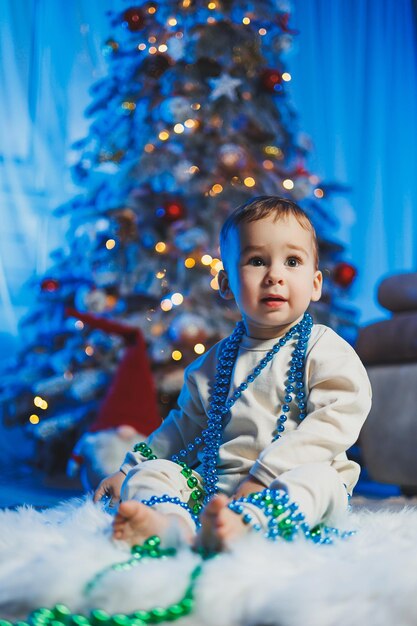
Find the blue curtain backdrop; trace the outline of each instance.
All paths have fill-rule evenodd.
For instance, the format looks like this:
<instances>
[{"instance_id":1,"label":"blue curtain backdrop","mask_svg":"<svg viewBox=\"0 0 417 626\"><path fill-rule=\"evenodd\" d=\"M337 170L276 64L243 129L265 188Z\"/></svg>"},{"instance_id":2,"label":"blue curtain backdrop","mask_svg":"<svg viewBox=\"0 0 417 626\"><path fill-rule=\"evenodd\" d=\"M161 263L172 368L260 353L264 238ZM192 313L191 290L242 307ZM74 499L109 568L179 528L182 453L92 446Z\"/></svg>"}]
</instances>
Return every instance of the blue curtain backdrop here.
<instances>
[{"instance_id":1,"label":"blue curtain backdrop","mask_svg":"<svg viewBox=\"0 0 417 626\"><path fill-rule=\"evenodd\" d=\"M342 200L336 203L340 224L339 236L348 246L352 262L358 267L359 275L352 293L352 301L360 308L362 324L388 314L376 304L375 285L387 274L405 271L417 271L417 77L416 20L412 0L294 0L294 22L299 30L298 49L291 59L293 100L300 114L302 127L311 137L315 146L315 155L311 163L316 173L330 180L338 180L351 187L348 204Z\"/></svg>"},{"instance_id":2,"label":"blue curtain backdrop","mask_svg":"<svg viewBox=\"0 0 417 626\"><path fill-rule=\"evenodd\" d=\"M346 183L352 190L349 196L336 199L335 208L340 221L337 237L348 246L350 260L359 268L359 276L352 293L352 302L360 308L362 323L386 314L375 303L375 285L385 274L417 269L416 221L417 179L415 175L417 124L417 65L415 19L412 0L293 0L293 24L300 32L289 60L292 99L300 117L300 126L312 139L315 151L309 168L325 179ZM65 244L65 224L52 217L53 209L76 193L70 179L71 143L87 134L87 123L82 113L90 101L88 87L107 72L100 46L109 32L105 10L127 6L124 0L0 0L0 300L0 358L11 355L18 342L18 319L30 308L33 298L29 283L47 268L50 250Z\"/></svg>"}]
</instances>

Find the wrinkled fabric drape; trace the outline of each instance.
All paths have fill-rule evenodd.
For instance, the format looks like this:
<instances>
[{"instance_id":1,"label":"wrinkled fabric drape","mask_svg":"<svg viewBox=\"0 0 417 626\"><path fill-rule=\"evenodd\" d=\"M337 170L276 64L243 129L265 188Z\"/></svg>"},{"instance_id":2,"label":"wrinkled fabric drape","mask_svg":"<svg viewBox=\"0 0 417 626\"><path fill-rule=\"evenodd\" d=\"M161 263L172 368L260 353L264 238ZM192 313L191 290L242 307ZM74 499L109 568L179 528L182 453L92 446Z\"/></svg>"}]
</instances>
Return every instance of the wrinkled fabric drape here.
<instances>
[{"instance_id":1,"label":"wrinkled fabric drape","mask_svg":"<svg viewBox=\"0 0 417 626\"><path fill-rule=\"evenodd\" d=\"M70 175L71 143L87 134L88 124L82 113L91 100L88 90L94 81L105 74L106 66L101 50L108 26L106 10L124 5L122 0L71 0L1 0L0 5L0 317L0 360L8 357L18 345L18 320L29 309L37 294L29 285L48 268L50 251L65 244L66 223L53 217L53 210L77 192Z\"/></svg>"},{"instance_id":2,"label":"wrinkled fabric drape","mask_svg":"<svg viewBox=\"0 0 417 626\"><path fill-rule=\"evenodd\" d=\"M325 179L345 183L352 188L347 201L343 198L336 199L335 209L340 219L339 237L348 247L351 260L359 268L359 276L352 293L352 301L360 308L362 321L381 315L381 310L375 303L375 284L384 274L415 268L417 259L415 230L417 217L415 206L417 180L415 176L417 123L417 64L415 24L411 0L293 0L294 14L291 23L301 31L289 60L292 98L299 113L301 129L311 136L316 149L309 168ZM2 359L16 344L18 318L32 305L34 295L26 283L48 268L48 255L53 248L65 245L65 224L52 217L53 209L76 193L69 172L71 143L87 134L88 124L82 113L90 101L88 87L107 71L100 49L109 32L105 10L126 7L124 0L3 0L0 4L0 282L0 338Z\"/></svg>"},{"instance_id":3,"label":"wrinkled fabric drape","mask_svg":"<svg viewBox=\"0 0 417 626\"><path fill-rule=\"evenodd\" d=\"M388 315L386 310L377 305L375 287L382 277L397 272L417 270L417 70L416 23L412 0L293 0L294 13L292 21L300 31L296 50L289 60L293 77L291 84L293 100L300 116L300 127L311 136L315 150L311 168L324 179L344 183L352 189L344 198L338 197L334 205L341 223L337 236L347 245L349 258L358 269L359 275L351 293L352 301L360 310L362 323Z\"/></svg>"}]
</instances>

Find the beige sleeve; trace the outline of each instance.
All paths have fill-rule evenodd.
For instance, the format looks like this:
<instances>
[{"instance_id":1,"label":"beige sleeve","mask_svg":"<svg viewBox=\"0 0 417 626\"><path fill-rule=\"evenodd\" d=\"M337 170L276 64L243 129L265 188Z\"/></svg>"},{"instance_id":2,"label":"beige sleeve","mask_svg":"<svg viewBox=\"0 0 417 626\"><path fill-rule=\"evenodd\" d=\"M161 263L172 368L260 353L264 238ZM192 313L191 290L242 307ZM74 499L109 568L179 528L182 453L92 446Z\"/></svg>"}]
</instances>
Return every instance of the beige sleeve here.
<instances>
[{"instance_id":1,"label":"beige sleeve","mask_svg":"<svg viewBox=\"0 0 417 626\"><path fill-rule=\"evenodd\" d=\"M271 481L285 472L303 464L312 463L332 463L336 456L344 452L357 440L361 428L369 412L371 404L371 388L365 369L356 353L351 346L328 327L318 338L307 354L305 375L307 399L307 416L294 431L285 432L281 438L267 446L259 456L250 473L263 483L269 485Z\"/></svg>"}]
</instances>

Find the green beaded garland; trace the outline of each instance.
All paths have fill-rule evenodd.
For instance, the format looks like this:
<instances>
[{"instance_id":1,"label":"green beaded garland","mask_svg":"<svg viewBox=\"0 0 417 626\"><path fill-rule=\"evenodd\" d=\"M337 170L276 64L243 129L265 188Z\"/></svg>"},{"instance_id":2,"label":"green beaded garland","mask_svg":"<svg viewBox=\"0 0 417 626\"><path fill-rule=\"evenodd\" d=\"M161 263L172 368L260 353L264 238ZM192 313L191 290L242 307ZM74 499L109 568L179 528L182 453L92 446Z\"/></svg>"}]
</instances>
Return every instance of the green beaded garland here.
<instances>
[{"instance_id":1,"label":"green beaded garland","mask_svg":"<svg viewBox=\"0 0 417 626\"><path fill-rule=\"evenodd\" d=\"M130 619L127 615L121 614L116 614L112 616L111 621L111 626L130 626Z\"/></svg>"},{"instance_id":2,"label":"green beaded garland","mask_svg":"<svg viewBox=\"0 0 417 626\"><path fill-rule=\"evenodd\" d=\"M191 493L191 497L193 500L197 500L201 499L204 494L202 490L200 489L196 489Z\"/></svg>"},{"instance_id":3,"label":"green beaded garland","mask_svg":"<svg viewBox=\"0 0 417 626\"><path fill-rule=\"evenodd\" d=\"M69 622L70 626L91 626L89 619L84 616L80 615L73 615L70 620Z\"/></svg>"},{"instance_id":4,"label":"green beaded garland","mask_svg":"<svg viewBox=\"0 0 417 626\"><path fill-rule=\"evenodd\" d=\"M30 618L32 621L40 619L45 620L50 620L54 619L55 616L56 618L56 613L50 609L42 607L38 609L31 613Z\"/></svg>"},{"instance_id":5,"label":"green beaded garland","mask_svg":"<svg viewBox=\"0 0 417 626\"><path fill-rule=\"evenodd\" d=\"M149 537L144 543L145 546L149 546L153 547L155 546L159 546L161 542L161 539L156 535Z\"/></svg>"},{"instance_id":6,"label":"green beaded garland","mask_svg":"<svg viewBox=\"0 0 417 626\"><path fill-rule=\"evenodd\" d=\"M91 612L90 619L93 626L106 626L110 624L110 615L105 611L100 609L96 609Z\"/></svg>"},{"instance_id":7,"label":"green beaded garland","mask_svg":"<svg viewBox=\"0 0 417 626\"><path fill-rule=\"evenodd\" d=\"M53 607L52 612L55 617L62 620L64 618L71 616L71 612L69 608L62 604L58 604Z\"/></svg>"},{"instance_id":8,"label":"green beaded garland","mask_svg":"<svg viewBox=\"0 0 417 626\"><path fill-rule=\"evenodd\" d=\"M165 621L167 612L165 608L160 607L156 607L149 611L150 617L150 621L154 623L159 623Z\"/></svg>"},{"instance_id":9,"label":"green beaded garland","mask_svg":"<svg viewBox=\"0 0 417 626\"><path fill-rule=\"evenodd\" d=\"M132 616L135 619L143 621L145 623L149 622L150 619L149 614L147 611L142 610L138 610L133 613Z\"/></svg>"}]
</instances>

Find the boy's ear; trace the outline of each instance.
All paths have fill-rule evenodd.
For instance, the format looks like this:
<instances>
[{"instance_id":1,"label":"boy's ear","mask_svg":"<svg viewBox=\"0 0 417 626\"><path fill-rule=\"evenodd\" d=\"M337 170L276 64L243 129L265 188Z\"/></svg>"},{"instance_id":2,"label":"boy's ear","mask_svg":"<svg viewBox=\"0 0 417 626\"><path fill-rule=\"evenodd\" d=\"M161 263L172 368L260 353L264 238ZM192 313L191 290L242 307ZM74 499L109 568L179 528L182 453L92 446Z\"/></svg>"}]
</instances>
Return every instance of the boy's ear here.
<instances>
[{"instance_id":1,"label":"boy's ear","mask_svg":"<svg viewBox=\"0 0 417 626\"><path fill-rule=\"evenodd\" d=\"M311 301L315 302L317 301L321 298L322 292L323 279L322 272L320 271L316 271L314 276L313 283L313 288L312 292Z\"/></svg>"},{"instance_id":2,"label":"boy's ear","mask_svg":"<svg viewBox=\"0 0 417 626\"><path fill-rule=\"evenodd\" d=\"M222 298L227 299L233 299L233 294L230 288L229 283L228 277L224 269L219 271L218 276L219 292Z\"/></svg>"}]
</instances>

